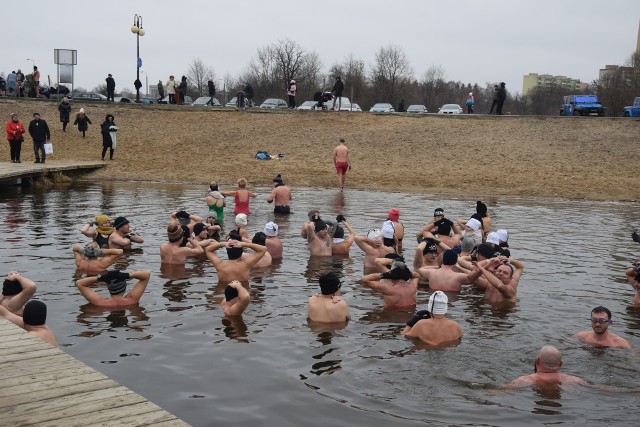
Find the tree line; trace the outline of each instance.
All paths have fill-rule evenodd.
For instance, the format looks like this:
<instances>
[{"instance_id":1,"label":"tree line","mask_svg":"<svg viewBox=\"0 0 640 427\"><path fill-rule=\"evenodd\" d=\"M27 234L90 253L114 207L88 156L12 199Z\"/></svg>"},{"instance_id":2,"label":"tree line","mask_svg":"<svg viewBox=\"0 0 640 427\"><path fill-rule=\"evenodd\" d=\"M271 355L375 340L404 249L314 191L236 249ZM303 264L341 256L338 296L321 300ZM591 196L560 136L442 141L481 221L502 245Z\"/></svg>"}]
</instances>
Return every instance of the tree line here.
<instances>
[{"instance_id":1,"label":"tree line","mask_svg":"<svg viewBox=\"0 0 640 427\"><path fill-rule=\"evenodd\" d=\"M306 50L295 41L284 39L259 48L244 70L235 76L228 74L218 78L213 68L198 57L193 58L185 73L189 86L188 93L193 98L208 95L207 81L210 77L215 83L218 96L221 101L232 98L249 81L255 90L254 100L261 101L267 98L286 98L287 83L291 80L297 80L297 104L314 99L314 92L331 90L337 76L341 76L345 86L343 95L358 103L364 109L378 102L387 102L396 107L403 98L405 107L413 104L424 104L430 112L436 112L443 104L452 103L463 105L469 93L473 92L475 99L475 109L477 113L488 113L494 94L494 86L500 82L499 75L495 82L467 83L447 79L445 68L440 65L430 66L416 78L408 58L402 47L391 44L378 48L373 63L369 64L352 54L330 67L328 73L323 72L323 65L317 52ZM623 107L633 100L633 96L640 96L640 70L634 54L627 62L629 66L613 72L589 84L587 93L596 93L607 108L608 115L621 115ZM558 115L563 96L573 94L563 89L553 88L536 88L523 97L519 92L507 90L504 112L509 114ZM106 94L106 86L101 85L93 90Z\"/></svg>"}]
</instances>

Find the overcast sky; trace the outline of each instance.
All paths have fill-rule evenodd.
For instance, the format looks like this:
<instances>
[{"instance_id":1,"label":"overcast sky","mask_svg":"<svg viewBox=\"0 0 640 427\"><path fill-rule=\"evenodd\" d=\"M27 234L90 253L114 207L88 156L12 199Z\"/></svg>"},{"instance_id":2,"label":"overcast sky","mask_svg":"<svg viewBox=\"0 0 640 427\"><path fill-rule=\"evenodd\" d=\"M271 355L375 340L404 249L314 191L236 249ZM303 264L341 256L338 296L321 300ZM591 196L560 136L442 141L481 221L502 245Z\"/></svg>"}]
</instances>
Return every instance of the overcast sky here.
<instances>
[{"instance_id":1,"label":"overcast sky","mask_svg":"<svg viewBox=\"0 0 640 427\"><path fill-rule=\"evenodd\" d=\"M572 1L550 0L448 0L442 1L420 0L220 0L119 0L66 3L47 0L29 0L30 8L18 7L15 19L3 19L3 50L0 71L7 73L18 68L31 71L33 59L42 73L41 80L56 83L57 74L53 59L53 49L77 49L78 60L75 73L75 85L90 89L104 82L107 73L112 73L116 81L116 91L126 88L132 89L136 70L136 36L130 32L134 14L141 14L146 35L140 38L140 57L150 85L173 74L178 77L187 72L188 65L195 56L214 68L217 79L228 73L234 76L244 70L258 48L288 37L306 50L318 52L325 72L334 63L341 62L350 54L372 65L378 48L392 44L404 50L417 80L432 65L443 66L447 80L481 84L505 81L510 92L521 92L523 75L532 72L571 76L587 83L597 78L599 69L608 64L621 64L635 51L640 17L640 0L590 0ZM37 21L28 10L39 10Z\"/></svg>"}]
</instances>

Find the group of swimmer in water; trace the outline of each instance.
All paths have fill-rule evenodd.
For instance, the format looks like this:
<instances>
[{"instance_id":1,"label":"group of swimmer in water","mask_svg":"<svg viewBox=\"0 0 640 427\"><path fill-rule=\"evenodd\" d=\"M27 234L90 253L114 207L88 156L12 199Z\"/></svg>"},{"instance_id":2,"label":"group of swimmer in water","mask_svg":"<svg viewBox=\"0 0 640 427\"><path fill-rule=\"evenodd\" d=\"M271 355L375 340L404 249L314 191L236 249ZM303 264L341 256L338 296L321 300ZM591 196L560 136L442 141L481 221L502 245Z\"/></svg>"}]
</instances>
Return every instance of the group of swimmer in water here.
<instances>
[{"instance_id":1,"label":"group of swimmer in water","mask_svg":"<svg viewBox=\"0 0 640 427\"><path fill-rule=\"evenodd\" d=\"M449 220L442 208L435 209L433 218L415 234L418 242L411 270L403 255L404 226L399 222L400 210L391 208L381 228L370 229L365 235L358 235L341 214L334 219L323 219L318 210L311 210L299 234L306 242L311 257L335 256L348 257L353 242L364 252L364 275L360 278L363 284L381 294L386 308L415 307L419 283L432 290L426 309L417 311L401 332L405 336L434 347L457 345L464 335L457 322L447 318L448 293L460 292L463 286L471 285L484 292L484 299L491 304L516 304L518 285L524 271L524 263L511 256L507 229L493 231L486 205L478 200L475 213L468 219ZM250 303L249 280L251 270L266 267L283 257L283 244L278 235L278 224L272 220L250 238L247 230L250 200L258 195L246 189L247 181L241 177L236 190L221 192L216 182L210 184L206 199L209 211L206 219L183 210L171 213L166 231L168 241L159 246L162 265L183 266L188 258L206 256L216 270L219 283L226 286L220 308L226 317L241 316ZM150 279L151 271L126 272L107 269L136 244L144 244L144 238L133 230L127 218L120 216L113 221L106 215L98 215L79 230L92 241L85 245L75 244L72 249L78 270L87 276L76 280L76 287L90 304L112 308L122 308L138 304ZM54 335L46 325L46 305L41 301L31 299L37 289L35 283L16 272L10 272L5 279L0 300L0 315L53 345L57 345ZM341 296L341 280L335 272L329 272L319 277L320 293L308 298L308 321L342 328L350 319L348 303ZM562 359L559 351L551 346L543 346L537 354L536 373L519 378L507 387L554 383L586 383L583 379L560 373ZM578 332L575 336L588 345L632 349L628 341L608 331L613 317L606 307L595 307L591 313L591 331ZM291 214L292 193L279 174L273 179L274 187L266 202L275 203L274 216ZM636 292L632 303L640 306L640 261L626 271L626 277ZM227 196L234 198L235 228L223 235L224 210ZM110 296L103 297L94 289L106 285ZM217 250L226 249L227 261L218 257ZM127 294L128 280L137 281ZM640 237L634 232L632 238L640 244Z\"/></svg>"}]
</instances>

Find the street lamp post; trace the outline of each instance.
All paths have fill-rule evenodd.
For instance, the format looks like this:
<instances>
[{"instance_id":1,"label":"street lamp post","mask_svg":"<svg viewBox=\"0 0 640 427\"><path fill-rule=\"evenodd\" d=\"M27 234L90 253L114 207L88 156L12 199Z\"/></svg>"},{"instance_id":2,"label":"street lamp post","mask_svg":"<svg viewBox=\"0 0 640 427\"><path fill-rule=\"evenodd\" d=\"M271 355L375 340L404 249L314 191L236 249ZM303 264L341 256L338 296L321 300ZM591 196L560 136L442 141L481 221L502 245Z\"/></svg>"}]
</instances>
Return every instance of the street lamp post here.
<instances>
[{"instance_id":1,"label":"street lamp post","mask_svg":"<svg viewBox=\"0 0 640 427\"><path fill-rule=\"evenodd\" d=\"M35 60L30 58L28 58L25 60L32 61L32 65L35 67Z\"/></svg>"},{"instance_id":2,"label":"street lamp post","mask_svg":"<svg viewBox=\"0 0 640 427\"><path fill-rule=\"evenodd\" d=\"M139 79L140 69L142 65L139 50L139 37L144 36L145 32L142 26L142 16L135 13L134 17L134 21L130 31L136 35L137 44L136 75L136 102L140 102L140 88L141 84Z\"/></svg>"}]
</instances>

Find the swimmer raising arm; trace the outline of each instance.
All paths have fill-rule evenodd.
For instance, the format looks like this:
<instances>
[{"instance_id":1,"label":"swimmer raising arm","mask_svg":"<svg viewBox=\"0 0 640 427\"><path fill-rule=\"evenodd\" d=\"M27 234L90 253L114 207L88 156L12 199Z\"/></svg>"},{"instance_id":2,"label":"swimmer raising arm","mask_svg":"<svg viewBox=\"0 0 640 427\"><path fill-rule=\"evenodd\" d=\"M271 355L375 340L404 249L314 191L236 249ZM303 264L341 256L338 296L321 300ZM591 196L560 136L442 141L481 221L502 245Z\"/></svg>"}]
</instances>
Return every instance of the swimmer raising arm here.
<instances>
[{"instance_id":1,"label":"swimmer raising arm","mask_svg":"<svg viewBox=\"0 0 640 427\"><path fill-rule=\"evenodd\" d=\"M21 275L20 273L14 271L7 274L5 282L5 287L8 282L18 282L21 289L16 289L11 296L5 296L9 294L0 295L0 305L4 306L11 312L20 314L23 307L35 293L37 288L36 284L31 280Z\"/></svg>"}]
</instances>

